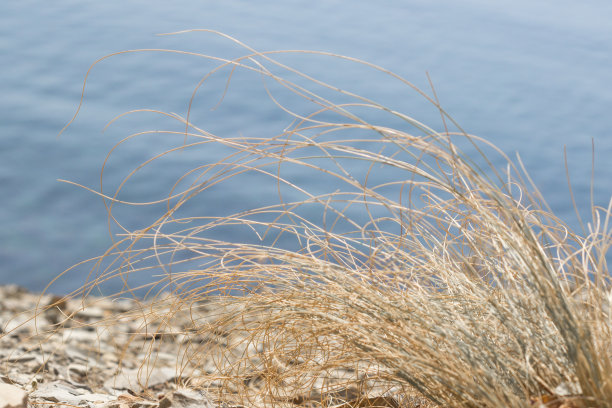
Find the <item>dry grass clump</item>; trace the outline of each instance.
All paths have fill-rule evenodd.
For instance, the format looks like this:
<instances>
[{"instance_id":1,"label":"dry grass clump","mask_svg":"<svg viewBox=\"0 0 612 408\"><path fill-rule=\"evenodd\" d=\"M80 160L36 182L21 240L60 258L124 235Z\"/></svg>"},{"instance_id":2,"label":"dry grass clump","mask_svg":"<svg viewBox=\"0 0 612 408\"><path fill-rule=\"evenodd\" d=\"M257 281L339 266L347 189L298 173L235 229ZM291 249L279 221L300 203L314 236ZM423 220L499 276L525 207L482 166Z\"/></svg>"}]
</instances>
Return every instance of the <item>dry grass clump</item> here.
<instances>
[{"instance_id":1,"label":"dry grass clump","mask_svg":"<svg viewBox=\"0 0 612 408\"><path fill-rule=\"evenodd\" d=\"M169 290L174 294L147 312L159 331L171 324L173 313L192 312L193 327L184 330L193 339L178 353L185 370L190 366L191 385L206 387L221 399L251 406L321 405L326 406L396 406L525 407L561 397L550 405L612 407L612 383L609 274L606 257L610 243L610 208L593 208L588 232L577 234L551 212L524 172L486 141L446 126L454 123L435 101L419 91L441 114L443 130L439 132L376 102L316 80L245 46L246 56L233 60L213 59L220 64L197 86L200 91L212 73L243 71L259 73L271 99L294 121L276 135L225 137L212 134L180 115L160 113L177 121L179 128L164 133L177 139L177 147L138 167L129 177L165 156L219 144L227 154L215 163L206 163L178 177L162 215L151 226L118 234L118 241L98 263L96 277L84 292L109 279L140 273L158 273L160 279L148 288L148 298ZM279 203L213 218L196 202L218 183L247 175L258 175L257 184L269 180L277 188ZM198 303L218 302L218 319L197 315ZM287 91L304 97L299 111L280 102ZM104 195L112 222L114 207L120 205L120 186L114 196ZM399 88L413 85L378 66L351 60L397 78ZM289 176L302 175L317 191L310 191ZM229 230L245 238L236 243L221 239ZM376 111L376 122L364 119ZM399 126L384 126L386 120Z\"/></svg>"}]
</instances>

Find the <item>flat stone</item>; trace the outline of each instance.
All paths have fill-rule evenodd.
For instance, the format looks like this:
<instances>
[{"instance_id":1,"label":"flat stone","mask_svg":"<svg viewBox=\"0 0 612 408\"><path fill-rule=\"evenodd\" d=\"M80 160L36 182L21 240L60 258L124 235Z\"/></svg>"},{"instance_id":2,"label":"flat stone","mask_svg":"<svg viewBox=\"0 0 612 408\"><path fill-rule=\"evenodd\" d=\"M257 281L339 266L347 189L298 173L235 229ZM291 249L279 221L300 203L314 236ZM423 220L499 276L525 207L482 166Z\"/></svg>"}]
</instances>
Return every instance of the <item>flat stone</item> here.
<instances>
[{"instance_id":1,"label":"flat stone","mask_svg":"<svg viewBox=\"0 0 612 408\"><path fill-rule=\"evenodd\" d=\"M22 372L12 372L7 376L3 376L2 380L4 383L22 386L22 388L26 389L27 391L31 391L32 384L37 384L43 377L39 374L34 375L32 374L26 374Z\"/></svg>"},{"instance_id":2,"label":"flat stone","mask_svg":"<svg viewBox=\"0 0 612 408\"><path fill-rule=\"evenodd\" d=\"M80 328L76 329L68 329L63 332L64 341L70 341L80 343L95 344L106 337L102 335L95 330L93 330L86 328Z\"/></svg>"},{"instance_id":3,"label":"flat stone","mask_svg":"<svg viewBox=\"0 0 612 408\"><path fill-rule=\"evenodd\" d=\"M26 408L28 400L27 393L22 388L9 384L4 383L0 383L0 408Z\"/></svg>"},{"instance_id":4,"label":"flat stone","mask_svg":"<svg viewBox=\"0 0 612 408\"><path fill-rule=\"evenodd\" d=\"M26 353L19 354L17 353L10 355L5 358L5 360L11 363L23 363L35 360L39 360L40 363L42 363L42 359L38 354L30 353L26 352Z\"/></svg>"},{"instance_id":5,"label":"flat stone","mask_svg":"<svg viewBox=\"0 0 612 408\"><path fill-rule=\"evenodd\" d=\"M149 387L165 383L177 377L176 369L169 367L154 368L150 373L144 369L136 369L124 370L104 383L104 386L108 389L139 390L145 385Z\"/></svg>"},{"instance_id":6,"label":"flat stone","mask_svg":"<svg viewBox=\"0 0 612 408\"><path fill-rule=\"evenodd\" d=\"M42 398L49 401L56 402L70 403L74 402L76 396L88 393L88 390L75 387L71 385L57 381L55 382L40 384L35 391L29 395L33 398Z\"/></svg>"},{"instance_id":7,"label":"flat stone","mask_svg":"<svg viewBox=\"0 0 612 408\"><path fill-rule=\"evenodd\" d=\"M201 391L197 391L185 388L181 388L164 396L164 397L159 403L159 408L212 408L215 406L205 392Z\"/></svg>"},{"instance_id":8,"label":"flat stone","mask_svg":"<svg viewBox=\"0 0 612 408\"><path fill-rule=\"evenodd\" d=\"M66 348L65 352L68 357L73 361L78 361L85 362L89 361L89 357L80 351L74 348Z\"/></svg>"},{"instance_id":9,"label":"flat stone","mask_svg":"<svg viewBox=\"0 0 612 408\"><path fill-rule=\"evenodd\" d=\"M94 405L106 403L115 400L115 397L110 395L97 393L91 393L75 396L74 401L78 401L74 405L83 405L83 403L88 403L88 405Z\"/></svg>"},{"instance_id":10,"label":"flat stone","mask_svg":"<svg viewBox=\"0 0 612 408\"><path fill-rule=\"evenodd\" d=\"M574 383L564 382L557 386L554 390L554 394L560 396L564 396L577 395L582 394L582 391L579 383Z\"/></svg>"},{"instance_id":11,"label":"flat stone","mask_svg":"<svg viewBox=\"0 0 612 408\"><path fill-rule=\"evenodd\" d=\"M60 382L55 382L42 385L35 391L30 394L32 398L44 399L43 400L76 406L81 406L85 405L90 406L107 403L115 399L115 397L107 394L91 393L85 388L79 388Z\"/></svg>"},{"instance_id":12,"label":"flat stone","mask_svg":"<svg viewBox=\"0 0 612 408\"><path fill-rule=\"evenodd\" d=\"M104 311L102 308L95 306L89 306L82 309L80 309L76 312L76 316L91 319L99 319L103 317L104 317Z\"/></svg>"},{"instance_id":13,"label":"flat stone","mask_svg":"<svg viewBox=\"0 0 612 408\"><path fill-rule=\"evenodd\" d=\"M7 321L3 325L3 333L34 333L46 327L46 324L43 324L41 318L35 323L33 316L22 314L18 314Z\"/></svg>"}]
</instances>

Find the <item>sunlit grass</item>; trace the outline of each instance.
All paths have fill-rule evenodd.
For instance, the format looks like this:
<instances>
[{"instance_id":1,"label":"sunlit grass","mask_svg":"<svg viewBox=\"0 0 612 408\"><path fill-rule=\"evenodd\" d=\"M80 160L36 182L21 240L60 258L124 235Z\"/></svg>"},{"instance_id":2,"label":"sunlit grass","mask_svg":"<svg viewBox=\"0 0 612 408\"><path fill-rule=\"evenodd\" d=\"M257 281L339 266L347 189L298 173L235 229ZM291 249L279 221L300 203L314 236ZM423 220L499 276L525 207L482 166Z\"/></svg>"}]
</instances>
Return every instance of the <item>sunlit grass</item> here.
<instances>
[{"instance_id":1,"label":"sunlit grass","mask_svg":"<svg viewBox=\"0 0 612 408\"><path fill-rule=\"evenodd\" d=\"M138 274L158 275L158 281L138 290L149 299L159 299L148 312L155 327L170 326L172 314L190 311L194 325L187 333L196 340L176 352L180 362L191 369L192 386L215 387L218 398L247 405L288 406L310 403L328 405L352 402L410 406L415 394L425 398L433 405L467 407L529 407L538 396L559 394L562 386L570 389L575 406L612 407L612 379L609 314L609 274L605 256L610 245L610 208L593 208L588 233L576 233L553 214L523 170L485 140L465 133L430 96L388 71L362 61L319 52L331 59L344 59L396 78L399 87L410 87L441 112L440 132L405 114L312 78L274 60L275 53L259 53L245 46L245 56L231 61L195 54L218 62L219 67L207 74L194 93L195 98L213 73L227 72L228 85L237 70L259 73L268 95L294 122L270 135L227 137L211 134L197 124L197 115L157 112L176 121L177 128L159 131L176 140L176 147L136 167L125 180L164 157L218 145L226 155L211 163L202 163L189 172L176 174L176 186L156 203L166 203L155 223L137 230L126 229L113 212L117 206L152 204L121 201L122 182L113 194L99 192L107 206L116 244L93 266L91 283L76 295L86 293L107 280ZM250 208L246 201L242 212L211 218L204 208L193 205L217 185L249 176L275 190L278 201L261 208ZM281 91L304 98L304 111L295 111L278 102ZM200 302L218 302L216 320L196 313ZM297 174L309 180L307 187L291 179ZM228 233L241 238L231 242L217 237ZM401 119L402 126L384 126L386 118L395 124ZM363 119L376 111L377 123ZM125 139L147 136L146 123L143 132ZM214 364L215 370L193 370ZM322 90L328 97L320 97L312 89ZM171 291L174 296L161 298L164 291ZM127 282L123 295L134 289ZM336 93L343 103L331 101Z\"/></svg>"}]
</instances>

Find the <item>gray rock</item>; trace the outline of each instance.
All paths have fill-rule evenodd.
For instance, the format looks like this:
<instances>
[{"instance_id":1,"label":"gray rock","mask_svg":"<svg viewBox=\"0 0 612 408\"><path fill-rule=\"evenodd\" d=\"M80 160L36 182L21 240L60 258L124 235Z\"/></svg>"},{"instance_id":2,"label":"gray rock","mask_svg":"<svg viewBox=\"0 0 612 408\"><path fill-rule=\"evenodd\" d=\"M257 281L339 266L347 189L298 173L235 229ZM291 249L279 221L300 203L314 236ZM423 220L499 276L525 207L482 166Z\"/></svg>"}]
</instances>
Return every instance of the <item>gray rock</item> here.
<instances>
[{"instance_id":1,"label":"gray rock","mask_svg":"<svg viewBox=\"0 0 612 408\"><path fill-rule=\"evenodd\" d=\"M5 360L11 363L23 363L36 360L39 364L43 363L42 359L38 354L25 352L20 354L16 353L5 358Z\"/></svg>"},{"instance_id":2,"label":"gray rock","mask_svg":"<svg viewBox=\"0 0 612 408\"><path fill-rule=\"evenodd\" d=\"M45 383L38 386L36 390L30 394L30 397L35 398L40 398L54 402L59 402L70 403L74 402L75 397L89 392L87 390L78 388L68 384L60 382L52 382L50 383Z\"/></svg>"},{"instance_id":3,"label":"gray rock","mask_svg":"<svg viewBox=\"0 0 612 408\"><path fill-rule=\"evenodd\" d=\"M115 397L110 395L104 394L94 393L85 394L81 395L75 397L72 403L75 405L81 405L85 404L92 406L109 402L115 400Z\"/></svg>"},{"instance_id":4,"label":"gray rock","mask_svg":"<svg viewBox=\"0 0 612 408\"><path fill-rule=\"evenodd\" d=\"M185 388L181 388L164 396L164 397L159 403L159 408L212 408L215 406L205 392L201 391L197 391Z\"/></svg>"},{"instance_id":5,"label":"gray rock","mask_svg":"<svg viewBox=\"0 0 612 408\"><path fill-rule=\"evenodd\" d=\"M93 405L106 403L114 399L114 397L110 395L96 393L92 393L87 388L81 387L76 387L62 382L56 381L57 382L48 383L40 385L37 390L36 390L30 394L31 398L42 399L48 401L79 406L93 406Z\"/></svg>"},{"instance_id":6,"label":"gray rock","mask_svg":"<svg viewBox=\"0 0 612 408\"><path fill-rule=\"evenodd\" d=\"M104 386L108 389L140 390L145 385L149 387L164 383L173 379L177 376L175 368L168 367L154 368L149 374L146 369L136 369L124 370L104 383Z\"/></svg>"},{"instance_id":7,"label":"gray rock","mask_svg":"<svg viewBox=\"0 0 612 408\"><path fill-rule=\"evenodd\" d=\"M80 328L76 329L70 329L63 331L63 338L64 342L74 342L83 344L84 343L96 344L100 342L100 340L104 339L108 335L101 334L97 331L95 329L91 330L88 328Z\"/></svg>"},{"instance_id":8,"label":"gray rock","mask_svg":"<svg viewBox=\"0 0 612 408\"><path fill-rule=\"evenodd\" d=\"M573 382L575 383L565 382L557 386L553 391L555 395L562 396L567 396L583 394L579 383Z\"/></svg>"},{"instance_id":9,"label":"gray rock","mask_svg":"<svg viewBox=\"0 0 612 408\"><path fill-rule=\"evenodd\" d=\"M24 390L19 387L10 384L2 383L0 385L0 408L26 408L27 403L28 399L27 394Z\"/></svg>"},{"instance_id":10,"label":"gray rock","mask_svg":"<svg viewBox=\"0 0 612 408\"><path fill-rule=\"evenodd\" d=\"M76 316L78 317L87 318L93 320L95 320L100 319L104 317L104 311L102 308L95 306L87 306L89 307L82 308L76 312Z\"/></svg>"},{"instance_id":11,"label":"gray rock","mask_svg":"<svg viewBox=\"0 0 612 408\"><path fill-rule=\"evenodd\" d=\"M43 324L42 319L34 320L34 316L29 314L25 314L21 313L16 315L11 318L5 323L3 321L3 333L34 333L38 331L42 330L46 328L46 324Z\"/></svg>"}]
</instances>

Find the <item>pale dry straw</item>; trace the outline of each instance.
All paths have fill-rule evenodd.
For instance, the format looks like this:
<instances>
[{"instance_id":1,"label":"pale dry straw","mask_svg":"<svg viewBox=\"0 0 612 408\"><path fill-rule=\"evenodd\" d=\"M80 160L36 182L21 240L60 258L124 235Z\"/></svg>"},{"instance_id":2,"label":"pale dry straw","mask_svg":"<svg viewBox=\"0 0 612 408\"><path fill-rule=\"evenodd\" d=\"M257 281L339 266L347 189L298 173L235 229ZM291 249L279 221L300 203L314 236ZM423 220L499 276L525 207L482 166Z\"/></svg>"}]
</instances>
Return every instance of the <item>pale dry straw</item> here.
<instances>
[{"instance_id":1,"label":"pale dry straw","mask_svg":"<svg viewBox=\"0 0 612 408\"><path fill-rule=\"evenodd\" d=\"M575 395L563 397L577 406L612 407L609 295L609 277L606 255L611 242L610 208L592 208L592 220L586 232L577 233L555 217L525 173L491 144L460 129L432 97L382 67L354 59L325 53L299 52L349 61L396 79L398 88L413 89L440 112L442 132L434 130L407 115L310 77L272 58L278 53L260 53L225 35L214 32L245 48L245 56L230 60L187 52L219 63L194 90L194 98L205 88L211 76L226 72L229 84L236 71L258 72L268 95L294 121L275 135L220 137L197 126L194 112L185 117L158 111L180 125L164 132L178 141L175 147L138 166L125 180L166 156L213 145L224 146L227 156L177 175L175 188L162 200L168 204L159 219L146 228L127 230L113 214L115 206L132 204L119 199L123 182L112 196L99 191L108 209L109 221L120 227L116 244L96 262L90 284L74 296L87 294L102 282L132 274L159 273L159 280L145 288L157 304L147 309L148 321L158 331L170 326L174 313L192 313L193 326L183 331L194 340L176 353L191 386L205 387L222 400L253 406L372 404L412 406L421 395L432 405L466 407L529 407L537 396L558 394L561 386L571 387ZM220 217L186 213L186 208L220 182L252 173L277 186L279 203ZM300 169L317 189L313 193L283 173L287 166ZM200 302L218 302L218 316L198 315ZM302 97L301 112L281 102L288 92ZM230 230L250 238L232 243L216 237ZM146 130L125 140L149 134Z\"/></svg>"}]
</instances>

